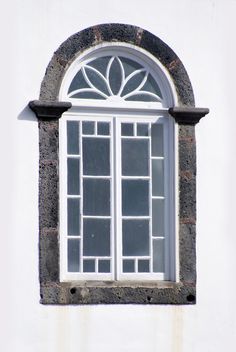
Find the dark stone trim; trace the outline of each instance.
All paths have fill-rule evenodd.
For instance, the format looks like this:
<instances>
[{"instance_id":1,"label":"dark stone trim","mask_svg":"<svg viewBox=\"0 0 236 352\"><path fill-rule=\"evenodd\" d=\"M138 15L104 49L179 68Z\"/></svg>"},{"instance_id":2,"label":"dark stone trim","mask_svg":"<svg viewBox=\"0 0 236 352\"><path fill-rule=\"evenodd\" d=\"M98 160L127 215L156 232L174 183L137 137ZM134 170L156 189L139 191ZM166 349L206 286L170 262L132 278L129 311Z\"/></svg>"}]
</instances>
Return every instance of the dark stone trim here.
<instances>
[{"instance_id":1,"label":"dark stone trim","mask_svg":"<svg viewBox=\"0 0 236 352\"><path fill-rule=\"evenodd\" d=\"M73 61L87 49L95 46L104 42L109 43L120 42L132 44L145 50L153 55L165 68L168 72L174 84L178 98L177 106L194 106L194 96L192 86L184 65L179 58L171 48L159 38L155 36L151 33L139 27L126 24L112 23L102 24L87 28L69 37L55 52L48 66L41 86L40 95L40 100L53 102L58 101L59 92L63 78L68 68Z\"/></svg>"},{"instance_id":2,"label":"dark stone trim","mask_svg":"<svg viewBox=\"0 0 236 352\"><path fill-rule=\"evenodd\" d=\"M175 121L179 124L188 125L194 125L198 123L202 117L203 117L209 113L209 109L207 108L178 107L174 107L169 109L169 111L170 115L174 117Z\"/></svg>"},{"instance_id":3,"label":"dark stone trim","mask_svg":"<svg viewBox=\"0 0 236 352\"><path fill-rule=\"evenodd\" d=\"M71 108L72 104L69 102L46 102L38 100L34 100L29 102L29 106L35 113L38 119L48 120L52 120L59 119L64 112Z\"/></svg>"},{"instance_id":4,"label":"dark stone trim","mask_svg":"<svg viewBox=\"0 0 236 352\"><path fill-rule=\"evenodd\" d=\"M92 27L75 34L66 40L54 54L49 64L41 86L40 99L29 103L30 108L34 111L39 120L39 163L40 168L39 175L39 267L41 304L196 304L196 298L196 155L195 124L210 110L194 108L194 97L192 87L184 66L174 52L167 45L154 35L140 28L128 25L116 24L105 24ZM179 203L179 282L76 282L66 283L59 280L59 182L58 173L59 157L58 153L59 139L59 117L72 106L69 102L58 102L58 94L65 72L73 61L85 50L103 42L123 42L132 44L146 50L156 57L168 71L176 90L178 98L177 107L169 109L169 113L174 117L179 126L178 140L179 158L179 191L177 195Z\"/></svg>"}]
</instances>

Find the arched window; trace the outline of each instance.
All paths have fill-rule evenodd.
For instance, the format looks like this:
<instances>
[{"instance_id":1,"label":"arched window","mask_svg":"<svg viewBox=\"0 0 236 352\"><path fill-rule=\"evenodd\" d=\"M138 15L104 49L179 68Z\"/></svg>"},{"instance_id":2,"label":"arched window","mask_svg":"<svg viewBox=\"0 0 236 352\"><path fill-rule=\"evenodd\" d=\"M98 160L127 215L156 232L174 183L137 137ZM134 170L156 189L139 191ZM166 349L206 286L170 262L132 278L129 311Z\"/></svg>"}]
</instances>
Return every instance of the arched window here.
<instances>
[{"instance_id":1,"label":"arched window","mask_svg":"<svg viewBox=\"0 0 236 352\"><path fill-rule=\"evenodd\" d=\"M88 28L68 38L54 54L48 66L40 89L40 99L29 103L30 108L36 113L39 123L39 248L40 288L41 302L45 304L148 303L188 304L195 303L196 272L195 264L196 178L195 140L194 129L197 122L208 113L208 109L195 108L192 87L184 67L177 55L156 36L138 27L119 24L105 24Z\"/></svg>"},{"instance_id":2,"label":"arched window","mask_svg":"<svg viewBox=\"0 0 236 352\"><path fill-rule=\"evenodd\" d=\"M174 181L174 123L168 112L167 108L174 105L175 93L171 88L170 80L167 74L155 58L134 46L121 44L112 45L102 45L85 52L75 60L67 71L63 80L59 96L59 100L72 102L72 109L66 113L60 121L60 210L61 280L175 280L175 257L174 226L175 212Z\"/></svg>"}]
</instances>

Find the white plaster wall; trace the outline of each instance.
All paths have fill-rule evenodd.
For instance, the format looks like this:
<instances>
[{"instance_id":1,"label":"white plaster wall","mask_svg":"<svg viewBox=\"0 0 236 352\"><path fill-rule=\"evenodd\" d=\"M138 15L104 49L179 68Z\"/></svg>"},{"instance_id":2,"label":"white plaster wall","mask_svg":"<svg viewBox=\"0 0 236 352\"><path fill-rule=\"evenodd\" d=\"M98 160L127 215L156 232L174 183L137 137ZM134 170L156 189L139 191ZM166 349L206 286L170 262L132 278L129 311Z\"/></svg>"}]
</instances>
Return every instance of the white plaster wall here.
<instances>
[{"instance_id":1,"label":"white plaster wall","mask_svg":"<svg viewBox=\"0 0 236 352\"><path fill-rule=\"evenodd\" d=\"M236 239L235 233L236 195L236 160L235 65L236 50L235 37L236 26L235 22L236 0L128 0L124 1L104 0L95 1L69 0L10 0L2 3L0 17L1 53L0 57L1 71L1 108L0 153L1 157L0 188L1 229L0 238L0 351L9 352L101 352L124 352L128 351L143 352L209 352L234 351L236 340L236 307L235 303ZM197 106L210 108L211 112L197 127L198 163L198 230L197 235L198 301L196 306L113 306L63 307L43 306L39 304L38 263L38 207L37 203L38 161L38 136L37 123L33 115L26 107L29 101L38 98L40 86L46 68L53 53L68 36L92 24L116 22L138 25L158 36L170 46L182 60L188 72L194 88Z\"/></svg>"}]
</instances>

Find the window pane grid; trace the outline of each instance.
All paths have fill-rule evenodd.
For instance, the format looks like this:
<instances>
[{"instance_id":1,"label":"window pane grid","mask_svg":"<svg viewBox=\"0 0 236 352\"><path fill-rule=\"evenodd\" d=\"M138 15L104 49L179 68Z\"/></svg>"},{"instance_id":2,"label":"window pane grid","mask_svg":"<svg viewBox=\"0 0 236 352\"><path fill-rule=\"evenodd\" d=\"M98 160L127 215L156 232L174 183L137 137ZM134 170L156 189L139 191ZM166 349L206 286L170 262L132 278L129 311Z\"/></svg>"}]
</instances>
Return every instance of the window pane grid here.
<instances>
[{"instance_id":1,"label":"window pane grid","mask_svg":"<svg viewBox=\"0 0 236 352\"><path fill-rule=\"evenodd\" d=\"M113 230L114 222L112 221L114 212L113 201L112 197L113 191L113 184L115 180L113 177L113 169L117 162L117 154L114 165L112 156L114 155L113 146L111 142L112 135L111 122L99 125L100 121L87 121L92 123L93 133L82 133L82 125L85 120L81 120L81 122L77 122L77 130L81 132L78 138L80 146L76 146L78 154L72 154L72 150L67 152L67 159L72 160L78 160L79 170L79 195L77 188L75 193L66 194L68 200L79 199L81 208L80 233L75 235L67 233L67 238L78 242L75 252L79 250L79 262L76 268L77 272L85 275L108 273L113 271L114 248L116 248L114 240ZM132 127L132 135L119 136L119 144L123 141L147 141L146 145L143 144L147 151L148 163L148 175L142 175L142 169L138 170L138 175L123 175L123 166L121 165L121 174L117 175L120 180L120 186L122 186L122 182L145 182L147 183L137 184L137 189L140 193L140 185L149 197L144 202L145 205L136 213L128 215L127 210L121 212L121 223L124 221L135 221L128 226L133 227L133 232L136 226L143 228L140 233L141 243L145 244L145 248L146 253L141 255L127 255L117 252L115 260L121 260L121 273L130 274L134 273L143 277L143 273L155 274L164 272L165 248L164 241L165 237L164 224L163 225L163 232L156 233L153 232L155 228L152 220L155 215L155 209L165 208L165 191L163 179L158 180L160 186L155 186L159 193L154 193L153 184L153 162L158 162L157 166L161 171L156 172L154 175L164 177L165 154L163 143L163 125L160 123L154 123L150 122L128 122ZM84 221L88 220L109 220L110 232L110 256L87 255L84 251ZM102 140L109 140L109 175L103 175L84 172L84 165L83 141L90 139L91 141ZM108 182L106 188L109 189L109 214L103 215L96 212L90 214L84 203L85 197L84 191L86 188L84 182L99 180ZM156 132L161 141L153 143L153 139ZM127 271L123 271L122 268L125 265ZM74 267L72 269L71 273L75 272ZM155 125L154 132L152 130L153 125ZM76 253L72 254L74 260ZM162 126L156 129L156 125ZM68 248L68 254L72 247ZM99 184L95 188L100 188ZM163 183L161 187L159 182ZM121 196L121 205L123 200Z\"/></svg>"}]
</instances>

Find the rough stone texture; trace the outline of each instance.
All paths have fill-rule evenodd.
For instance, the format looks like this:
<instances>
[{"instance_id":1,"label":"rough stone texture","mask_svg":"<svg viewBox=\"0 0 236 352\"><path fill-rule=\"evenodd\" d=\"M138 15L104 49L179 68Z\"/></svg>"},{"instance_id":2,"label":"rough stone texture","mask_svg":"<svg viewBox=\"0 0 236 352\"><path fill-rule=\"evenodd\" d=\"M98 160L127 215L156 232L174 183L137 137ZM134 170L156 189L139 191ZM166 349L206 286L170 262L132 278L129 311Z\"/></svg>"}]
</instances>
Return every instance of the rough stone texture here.
<instances>
[{"instance_id":1,"label":"rough stone texture","mask_svg":"<svg viewBox=\"0 0 236 352\"><path fill-rule=\"evenodd\" d=\"M94 286L88 285L80 286L76 285L72 286L69 284L64 283L58 284L51 284L41 285L41 303L44 304L191 304L196 303L196 297L195 286L192 284L179 284L156 287L152 286L140 287L135 287L131 284L127 284L122 286L117 286L109 287L108 285L100 286Z\"/></svg>"},{"instance_id":2,"label":"rough stone texture","mask_svg":"<svg viewBox=\"0 0 236 352\"><path fill-rule=\"evenodd\" d=\"M58 102L58 95L62 80L67 69L73 60L88 48L103 42L115 42L119 41L134 44L150 52L165 66L169 73L177 92L179 106L194 106L194 98L191 84L183 64L172 50L158 38L143 29L129 25L115 24L104 24L95 26L75 34L66 40L54 54L49 64L41 86L40 101L31 102L30 106L39 119L40 160L39 189L39 217L40 235L39 240L40 258L40 292L42 304L192 304L196 303L196 262L195 247L196 231L195 227L196 209L195 179L196 175L196 151L194 129L194 124L207 113L207 109L172 108L169 112L179 124L179 206L180 210L179 219L180 282L99 282L75 282L67 283L59 282L59 250L58 227L59 216L58 211L59 196L58 191L58 121L56 121L71 105L64 102Z\"/></svg>"},{"instance_id":3,"label":"rough stone texture","mask_svg":"<svg viewBox=\"0 0 236 352\"><path fill-rule=\"evenodd\" d=\"M58 165L57 161L46 161L44 162L40 162L39 171L39 223L40 229L47 228L57 228L58 224L58 203L59 199L58 190Z\"/></svg>"},{"instance_id":4,"label":"rough stone texture","mask_svg":"<svg viewBox=\"0 0 236 352\"><path fill-rule=\"evenodd\" d=\"M191 283L196 282L196 225L192 224L180 224L179 234L180 254L179 252L180 260L180 280L183 282L189 282Z\"/></svg>"},{"instance_id":5,"label":"rough stone texture","mask_svg":"<svg viewBox=\"0 0 236 352\"><path fill-rule=\"evenodd\" d=\"M40 120L39 121L39 142L40 156L40 160L58 160L58 141L59 143L58 136L58 120L52 121L50 123Z\"/></svg>"},{"instance_id":6,"label":"rough stone texture","mask_svg":"<svg viewBox=\"0 0 236 352\"><path fill-rule=\"evenodd\" d=\"M40 271L40 283L59 282L59 250L58 231L54 229L47 229L40 233L39 249Z\"/></svg>"}]
</instances>

